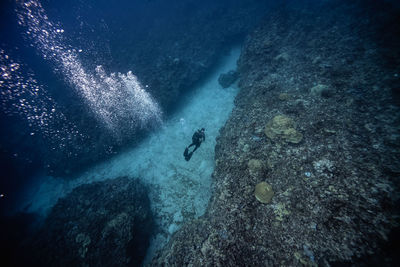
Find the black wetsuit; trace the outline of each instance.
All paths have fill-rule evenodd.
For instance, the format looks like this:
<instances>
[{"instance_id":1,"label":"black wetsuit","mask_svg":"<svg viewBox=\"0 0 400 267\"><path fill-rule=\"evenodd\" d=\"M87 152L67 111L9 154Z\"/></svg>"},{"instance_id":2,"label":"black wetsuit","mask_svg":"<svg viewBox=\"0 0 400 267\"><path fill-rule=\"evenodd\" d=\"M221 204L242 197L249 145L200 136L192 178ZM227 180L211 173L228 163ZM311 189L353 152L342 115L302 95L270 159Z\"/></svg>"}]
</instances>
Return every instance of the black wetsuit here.
<instances>
[{"instance_id":1,"label":"black wetsuit","mask_svg":"<svg viewBox=\"0 0 400 267\"><path fill-rule=\"evenodd\" d=\"M204 131L199 130L195 132L192 137L192 144L189 145L188 148L195 146L194 150L191 152L194 152L200 146L203 141L205 141L205 136Z\"/></svg>"},{"instance_id":2,"label":"black wetsuit","mask_svg":"<svg viewBox=\"0 0 400 267\"><path fill-rule=\"evenodd\" d=\"M201 144L204 140L205 142L205 137L204 130L198 130L193 134L192 139L192 143L185 149L184 156L187 161L189 161L193 154ZM194 150L193 151L189 153L189 148L193 146L195 146Z\"/></svg>"}]
</instances>

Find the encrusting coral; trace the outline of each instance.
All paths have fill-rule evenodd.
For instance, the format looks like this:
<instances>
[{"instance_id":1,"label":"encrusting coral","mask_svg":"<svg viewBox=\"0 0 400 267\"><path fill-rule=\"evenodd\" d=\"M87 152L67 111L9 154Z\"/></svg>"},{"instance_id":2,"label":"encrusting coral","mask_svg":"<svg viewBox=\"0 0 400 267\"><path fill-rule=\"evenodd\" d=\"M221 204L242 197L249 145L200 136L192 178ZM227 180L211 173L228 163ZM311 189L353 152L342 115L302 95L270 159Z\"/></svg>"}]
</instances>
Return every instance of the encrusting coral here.
<instances>
[{"instance_id":1,"label":"encrusting coral","mask_svg":"<svg viewBox=\"0 0 400 267\"><path fill-rule=\"evenodd\" d=\"M282 115L276 115L272 120L268 122L265 128L264 132L268 138L275 141L278 140L282 140L286 142L297 144L303 139L303 135L296 130L294 121L290 118L286 116Z\"/></svg>"}]
</instances>

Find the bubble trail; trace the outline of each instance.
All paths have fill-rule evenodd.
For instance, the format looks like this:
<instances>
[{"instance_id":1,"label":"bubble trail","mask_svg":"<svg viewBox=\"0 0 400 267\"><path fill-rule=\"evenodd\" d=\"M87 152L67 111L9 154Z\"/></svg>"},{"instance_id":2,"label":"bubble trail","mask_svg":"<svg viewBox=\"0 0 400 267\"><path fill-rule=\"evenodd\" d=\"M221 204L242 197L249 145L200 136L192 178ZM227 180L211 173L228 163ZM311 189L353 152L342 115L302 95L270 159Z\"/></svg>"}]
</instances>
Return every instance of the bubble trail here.
<instances>
[{"instance_id":1,"label":"bubble trail","mask_svg":"<svg viewBox=\"0 0 400 267\"><path fill-rule=\"evenodd\" d=\"M70 46L66 45L65 31L61 25L51 22L48 17L40 2L35 0L28 1L17 1L19 8L16 9L19 25L26 27L26 35L35 45L40 54L46 59L56 65L54 69L63 76L64 80L82 96L86 103L101 122L114 132L118 132L123 129L147 128L161 122L162 113L158 105L148 92L142 87L137 78L130 70L127 74L113 73L107 75L103 67L98 65L95 70L90 71L83 66L79 58L80 49L76 49Z\"/></svg>"},{"instance_id":2,"label":"bubble trail","mask_svg":"<svg viewBox=\"0 0 400 267\"><path fill-rule=\"evenodd\" d=\"M41 84L35 78L33 71L27 71L25 65L13 59L5 50L0 48L0 103L2 112L8 116L17 116L25 120L30 129L30 135L33 136L39 129L41 134L51 140L55 141L61 138L70 140L74 136L79 134L76 127L72 122L68 122L64 114L59 109L56 103Z\"/></svg>"}]
</instances>

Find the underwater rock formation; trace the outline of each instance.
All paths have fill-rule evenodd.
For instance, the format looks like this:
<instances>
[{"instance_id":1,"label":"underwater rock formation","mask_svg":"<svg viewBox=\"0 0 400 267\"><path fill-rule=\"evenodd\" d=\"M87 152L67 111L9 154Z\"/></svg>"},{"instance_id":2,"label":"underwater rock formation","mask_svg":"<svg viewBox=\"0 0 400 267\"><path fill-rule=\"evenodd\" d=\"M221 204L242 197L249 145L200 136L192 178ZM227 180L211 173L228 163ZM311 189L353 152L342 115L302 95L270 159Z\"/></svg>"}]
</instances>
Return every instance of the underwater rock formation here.
<instances>
[{"instance_id":1,"label":"underwater rock formation","mask_svg":"<svg viewBox=\"0 0 400 267\"><path fill-rule=\"evenodd\" d=\"M220 85L224 88L226 88L230 86L238 79L238 75L237 71L232 70L227 73L224 73L219 76L218 81Z\"/></svg>"},{"instance_id":2,"label":"underwater rock formation","mask_svg":"<svg viewBox=\"0 0 400 267\"><path fill-rule=\"evenodd\" d=\"M133 41L130 47L125 49L128 53L116 53L115 62L123 67L130 66L135 69L143 84L149 85L148 90L166 111L174 107L177 98L206 75L210 68L214 66L226 48L226 43L241 39L251 30L255 27L263 15L263 10L271 4L263 1L251 0L242 1L230 0L221 2L210 0L203 1L199 4L191 0L165 3L158 1L158 8L169 10L170 14L158 17L159 22L152 27L146 28L145 34L141 35L140 41ZM127 36L115 36L126 40ZM149 16L145 15L145 21Z\"/></svg>"},{"instance_id":3,"label":"underwater rock formation","mask_svg":"<svg viewBox=\"0 0 400 267\"><path fill-rule=\"evenodd\" d=\"M397 197L400 191L399 174L389 167L400 162L399 146L392 144L399 132L400 108L392 104L391 85L384 78L400 72L400 37L394 23L400 12L387 5L370 1L332 1L311 1L307 4L291 1L267 12L265 21L247 38L238 64L240 91L235 101L235 107L217 139L216 152L216 166L213 175L213 195L206 213L202 218L188 223L178 230L165 248L157 254L152 263L156 266L338 266L398 266L398 255L395 248L398 230L396 221L400 214ZM270 137L275 138L283 132L269 129L275 124L269 120L279 114L286 114L296 121L298 129L307 137L295 146L285 142L271 142ZM267 205L260 203L254 196L254 189L261 179L248 173L250 159L256 159L268 165L268 183L273 185L274 195L272 202ZM310 90L316 82L332 86L335 94L328 98L311 96ZM277 101L280 93L288 93L292 97L284 101ZM290 55L289 59L276 58L283 51ZM290 120L281 118L283 125L293 126ZM267 137L263 131L269 121ZM392 64L384 64L385 59Z\"/></svg>"},{"instance_id":4,"label":"underwater rock formation","mask_svg":"<svg viewBox=\"0 0 400 267\"><path fill-rule=\"evenodd\" d=\"M132 179L124 177L79 186L64 198L60 199L51 211L40 230L28 244L26 249L32 250L33 264L44 266L140 266L146 252L153 227L153 220L146 188L138 179Z\"/></svg>"},{"instance_id":5,"label":"underwater rock formation","mask_svg":"<svg viewBox=\"0 0 400 267\"><path fill-rule=\"evenodd\" d=\"M259 176L263 174L265 168L264 167L262 161L261 161L257 159L250 159L248 162L247 167L248 165L250 175L257 176Z\"/></svg>"},{"instance_id":6,"label":"underwater rock formation","mask_svg":"<svg viewBox=\"0 0 400 267\"><path fill-rule=\"evenodd\" d=\"M315 96L326 97L328 97L332 95L333 93L331 89L327 86L322 84L318 84L310 89L310 93Z\"/></svg>"}]
</instances>

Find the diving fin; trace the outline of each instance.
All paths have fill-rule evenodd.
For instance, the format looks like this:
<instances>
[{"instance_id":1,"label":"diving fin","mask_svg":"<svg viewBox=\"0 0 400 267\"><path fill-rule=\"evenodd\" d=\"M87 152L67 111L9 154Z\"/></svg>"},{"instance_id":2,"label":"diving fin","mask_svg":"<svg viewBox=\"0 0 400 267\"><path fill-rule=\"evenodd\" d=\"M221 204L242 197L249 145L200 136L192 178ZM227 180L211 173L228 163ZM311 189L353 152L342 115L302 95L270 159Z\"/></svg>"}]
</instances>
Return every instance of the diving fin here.
<instances>
[{"instance_id":1,"label":"diving fin","mask_svg":"<svg viewBox=\"0 0 400 267\"><path fill-rule=\"evenodd\" d=\"M184 155L186 161L189 161L191 158L193 154L193 152L190 153L188 152L189 150L187 146L186 148L183 155Z\"/></svg>"}]
</instances>

